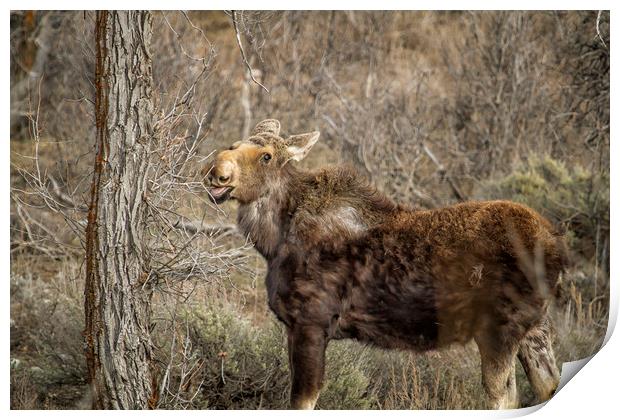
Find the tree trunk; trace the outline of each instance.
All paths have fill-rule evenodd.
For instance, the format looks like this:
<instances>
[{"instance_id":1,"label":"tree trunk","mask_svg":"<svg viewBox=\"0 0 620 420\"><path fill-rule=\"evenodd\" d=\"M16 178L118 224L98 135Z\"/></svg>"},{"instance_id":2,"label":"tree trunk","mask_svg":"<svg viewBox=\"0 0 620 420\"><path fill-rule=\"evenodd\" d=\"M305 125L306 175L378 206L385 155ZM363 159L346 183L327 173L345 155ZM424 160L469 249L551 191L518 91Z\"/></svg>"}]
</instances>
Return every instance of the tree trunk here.
<instances>
[{"instance_id":1,"label":"tree trunk","mask_svg":"<svg viewBox=\"0 0 620 420\"><path fill-rule=\"evenodd\" d=\"M138 11L109 12L102 11L96 13L96 127L97 131L96 156L86 234L85 336L87 363L92 392L93 409L134 409L153 408L157 401L157 389L152 363L152 343L150 338L151 290L148 283L149 273L149 259L144 245L145 204L143 198L147 191L148 147L153 131L152 78L150 47L152 21L150 13Z\"/></svg>"}]
</instances>

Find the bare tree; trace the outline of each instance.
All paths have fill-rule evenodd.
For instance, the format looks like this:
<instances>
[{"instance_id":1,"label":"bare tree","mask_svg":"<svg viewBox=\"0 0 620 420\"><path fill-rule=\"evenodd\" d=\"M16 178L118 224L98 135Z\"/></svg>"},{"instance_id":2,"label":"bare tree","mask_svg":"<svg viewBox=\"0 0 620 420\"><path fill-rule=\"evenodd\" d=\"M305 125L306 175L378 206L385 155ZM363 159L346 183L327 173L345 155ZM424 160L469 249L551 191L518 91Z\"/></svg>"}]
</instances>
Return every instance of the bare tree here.
<instances>
[{"instance_id":1,"label":"bare tree","mask_svg":"<svg viewBox=\"0 0 620 420\"><path fill-rule=\"evenodd\" d=\"M87 348L87 362L93 397L93 408L106 409L140 409L154 406L157 393L152 367L152 344L150 336L151 290L149 283L149 259L147 250L143 249L144 223L146 212L145 195L147 191L148 145L153 135L152 73L149 47L152 33L152 18L149 12L135 11L113 12L100 11L96 16L96 107L97 149L86 233L85 337Z\"/></svg>"}]
</instances>

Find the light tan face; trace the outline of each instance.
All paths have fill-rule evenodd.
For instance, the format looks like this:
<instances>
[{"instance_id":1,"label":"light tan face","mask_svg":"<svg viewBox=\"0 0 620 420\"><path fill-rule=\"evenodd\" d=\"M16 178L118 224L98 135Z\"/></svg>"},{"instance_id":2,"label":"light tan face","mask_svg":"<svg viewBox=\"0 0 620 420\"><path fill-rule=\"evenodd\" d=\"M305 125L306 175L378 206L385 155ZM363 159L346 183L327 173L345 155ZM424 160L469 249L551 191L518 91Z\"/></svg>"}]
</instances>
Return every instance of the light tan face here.
<instances>
[{"instance_id":1,"label":"light tan face","mask_svg":"<svg viewBox=\"0 0 620 420\"><path fill-rule=\"evenodd\" d=\"M249 142L235 142L229 150L225 150L217 154L216 158L207 176L211 186L209 193L213 201L218 204L229 199L236 199L243 203L253 202L264 192L265 186L270 177L273 178L277 176L279 159L274 156L275 151L273 146L269 145L263 146Z\"/></svg>"},{"instance_id":2,"label":"light tan face","mask_svg":"<svg viewBox=\"0 0 620 420\"><path fill-rule=\"evenodd\" d=\"M209 192L211 200L218 204L230 199L235 199L244 204L250 203L262 196L268 191L270 186L276 184L280 178L282 168L291 160L302 160L319 138L319 132L314 132L292 136L286 139L279 137L280 123L275 120L265 120L257 125L248 139L236 142L227 150L222 151L217 154L213 163L207 167L207 181L209 185Z\"/></svg>"}]
</instances>

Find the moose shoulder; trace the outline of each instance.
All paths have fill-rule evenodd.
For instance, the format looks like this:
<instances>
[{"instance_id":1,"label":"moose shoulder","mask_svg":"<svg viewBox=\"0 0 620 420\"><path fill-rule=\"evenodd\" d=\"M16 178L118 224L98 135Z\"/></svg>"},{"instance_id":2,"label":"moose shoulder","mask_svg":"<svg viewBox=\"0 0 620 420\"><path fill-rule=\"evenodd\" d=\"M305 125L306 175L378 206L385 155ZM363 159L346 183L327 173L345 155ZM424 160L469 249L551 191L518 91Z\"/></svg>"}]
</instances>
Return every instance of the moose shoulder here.
<instances>
[{"instance_id":1,"label":"moose shoulder","mask_svg":"<svg viewBox=\"0 0 620 420\"><path fill-rule=\"evenodd\" d=\"M507 201L469 202L435 210L418 210L394 203L347 167L337 167L308 172L298 170L289 162L304 158L320 135L316 132L281 138L279 121L265 120L257 125L250 137L219 153L208 171L211 198L216 204L232 198L239 202L238 225L268 262L267 287L270 308L287 327L292 380L291 403L294 408L314 408L323 381L325 349L330 339L351 338L383 347L423 351L475 340L481 354L482 380L491 408L510 408L518 406L515 378L515 362L518 357L539 400L549 399L558 384L559 376L551 344L548 308L565 262L565 247L562 238L545 219L530 208Z\"/></svg>"}]
</instances>

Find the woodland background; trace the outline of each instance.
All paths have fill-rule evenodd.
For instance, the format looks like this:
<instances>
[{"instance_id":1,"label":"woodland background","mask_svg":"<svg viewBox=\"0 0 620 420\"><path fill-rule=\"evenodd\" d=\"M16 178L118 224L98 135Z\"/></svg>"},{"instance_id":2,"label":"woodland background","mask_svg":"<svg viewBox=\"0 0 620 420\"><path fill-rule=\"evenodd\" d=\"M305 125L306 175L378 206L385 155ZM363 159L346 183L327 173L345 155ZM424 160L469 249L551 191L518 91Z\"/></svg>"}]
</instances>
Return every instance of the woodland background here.
<instances>
[{"instance_id":1,"label":"woodland background","mask_svg":"<svg viewBox=\"0 0 620 420\"><path fill-rule=\"evenodd\" d=\"M150 251L158 280L154 296L153 337L162 379L158 408L286 408L289 382L285 334L267 308L263 283L264 261L234 229L234 203L216 209L206 198L200 172L213 151L245 136L255 123L265 118L279 118L285 134L321 130L321 139L301 166L308 168L348 161L393 199L429 208L469 199L505 198L529 204L567 232L572 263L563 280L563 295L557 307L555 344L559 363L585 357L599 349L607 327L609 292L609 12L236 12L237 34L230 12L153 12L152 58L158 137L153 140L151 238L143 246ZM84 326L84 225L94 158L94 12L11 12L11 407L17 409L87 408L89 401L82 333ZM473 345L420 355L369 348L353 342L340 342L329 345L326 384L317 408L476 408L482 406L477 351ZM519 365L518 380L523 405L533 398Z\"/></svg>"}]
</instances>

